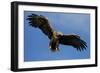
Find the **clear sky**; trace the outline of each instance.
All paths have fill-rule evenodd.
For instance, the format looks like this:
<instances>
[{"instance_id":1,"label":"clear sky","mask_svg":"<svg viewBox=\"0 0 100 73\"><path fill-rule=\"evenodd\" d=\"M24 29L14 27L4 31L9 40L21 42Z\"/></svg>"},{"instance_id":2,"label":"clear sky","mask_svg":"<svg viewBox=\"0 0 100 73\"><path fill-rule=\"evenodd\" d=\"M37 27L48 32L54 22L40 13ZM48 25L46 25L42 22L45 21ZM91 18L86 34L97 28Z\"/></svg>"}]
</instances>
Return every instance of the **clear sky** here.
<instances>
[{"instance_id":1,"label":"clear sky","mask_svg":"<svg viewBox=\"0 0 100 73\"><path fill-rule=\"evenodd\" d=\"M63 60L84 59L90 58L90 16L89 14L75 13L65 13L43 12L26 11L24 11L24 61L39 61L56 60ZM82 51L81 52L76 50L76 49L71 46L65 45L61 45L59 46L60 50L61 51L56 52L52 52L49 48L49 43L50 41L47 36L42 33L40 29L29 26L28 20L26 20L28 15L31 15L33 13L38 15L42 15L48 18L49 21L54 30L62 32L64 34L75 34L79 35L82 39L86 41L88 48L87 46L86 50Z\"/></svg>"}]
</instances>

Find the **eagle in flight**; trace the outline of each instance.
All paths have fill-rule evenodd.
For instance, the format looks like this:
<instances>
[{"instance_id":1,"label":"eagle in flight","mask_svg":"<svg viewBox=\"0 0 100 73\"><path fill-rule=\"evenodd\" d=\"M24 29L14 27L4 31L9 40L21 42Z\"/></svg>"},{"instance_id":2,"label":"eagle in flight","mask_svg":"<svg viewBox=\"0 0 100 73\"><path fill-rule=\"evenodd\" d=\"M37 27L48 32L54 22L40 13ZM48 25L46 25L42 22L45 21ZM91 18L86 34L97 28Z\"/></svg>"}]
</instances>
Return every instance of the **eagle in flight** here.
<instances>
[{"instance_id":1,"label":"eagle in flight","mask_svg":"<svg viewBox=\"0 0 100 73\"><path fill-rule=\"evenodd\" d=\"M32 14L28 16L27 19L29 22L27 23L31 24L29 25L35 28L38 28L50 39L49 48L52 49L50 50L54 52L59 51L59 44L72 46L78 50L80 51L86 49L87 45L85 41L80 38L80 36L72 34L68 35L63 34L60 32L58 32L54 30L53 29L50 25L50 23L47 17L46 17L42 15Z\"/></svg>"}]
</instances>

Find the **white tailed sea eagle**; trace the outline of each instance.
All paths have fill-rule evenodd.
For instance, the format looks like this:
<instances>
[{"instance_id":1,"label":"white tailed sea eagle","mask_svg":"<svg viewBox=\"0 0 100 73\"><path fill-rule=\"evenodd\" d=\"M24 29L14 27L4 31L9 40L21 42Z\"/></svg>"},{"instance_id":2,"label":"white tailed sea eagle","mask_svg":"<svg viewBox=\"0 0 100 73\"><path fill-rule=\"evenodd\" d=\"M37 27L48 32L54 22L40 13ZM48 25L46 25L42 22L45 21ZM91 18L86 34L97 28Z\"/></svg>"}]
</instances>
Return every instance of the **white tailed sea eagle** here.
<instances>
[{"instance_id":1,"label":"white tailed sea eagle","mask_svg":"<svg viewBox=\"0 0 100 73\"><path fill-rule=\"evenodd\" d=\"M50 50L54 52L59 50L59 44L72 46L78 50L80 51L86 49L87 46L85 41L80 38L80 36L71 34L70 35L66 35L61 33L54 30L52 29L54 28L51 28L49 20L47 19L48 18L42 15L32 14L28 16L27 19L28 21L29 19L29 23L32 27L37 28L39 28L47 37L48 35L49 40L50 38L49 48L52 49Z\"/></svg>"}]
</instances>

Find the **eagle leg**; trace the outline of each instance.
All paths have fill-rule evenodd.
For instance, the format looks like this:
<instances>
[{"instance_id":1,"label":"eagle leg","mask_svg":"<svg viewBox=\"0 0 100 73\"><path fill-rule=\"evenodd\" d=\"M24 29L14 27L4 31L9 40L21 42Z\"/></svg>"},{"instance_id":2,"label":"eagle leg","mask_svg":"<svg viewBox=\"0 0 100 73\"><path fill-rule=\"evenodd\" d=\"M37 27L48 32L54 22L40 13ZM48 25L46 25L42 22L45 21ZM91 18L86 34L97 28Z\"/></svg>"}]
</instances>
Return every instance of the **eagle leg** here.
<instances>
[{"instance_id":1,"label":"eagle leg","mask_svg":"<svg viewBox=\"0 0 100 73\"><path fill-rule=\"evenodd\" d=\"M54 52L59 51L59 40L55 38L53 38L50 40L49 47L51 50L52 51Z\"/></svg>"}]
</instances>

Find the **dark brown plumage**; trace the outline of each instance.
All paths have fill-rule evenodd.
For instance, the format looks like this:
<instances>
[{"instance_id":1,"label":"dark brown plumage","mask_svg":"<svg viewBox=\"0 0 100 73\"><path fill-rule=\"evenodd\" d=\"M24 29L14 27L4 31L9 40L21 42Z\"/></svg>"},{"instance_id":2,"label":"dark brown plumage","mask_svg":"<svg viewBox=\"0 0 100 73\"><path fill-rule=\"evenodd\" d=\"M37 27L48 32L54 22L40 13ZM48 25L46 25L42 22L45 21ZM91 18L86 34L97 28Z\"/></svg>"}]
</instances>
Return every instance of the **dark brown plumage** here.
<instances>
[{"instance_id":1,"label":"dark brown plumage","mask_svg":"<svg viewBox=\"0 0 100 73\"><path fill-rule=\"evenodd\" d=\"M48 35L49 40L50 38L49 48L53 51L58 51L59 49L59 44L72 46L78 50L80 51L86 49L87 46L85 41L84 41L79 37L81 36L75 35L64 35L58 32L53 30L50 25L49 20L45 17L41 15L33 14L31 15L29 15L27 19L28 21L29 19L29 23L32 27L39 28L47 37Z\"/></svg>"}]
</instances>

